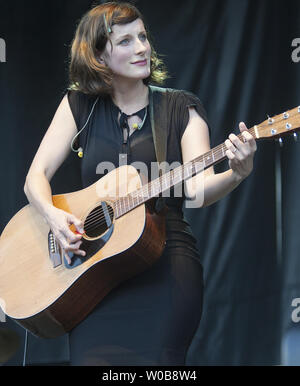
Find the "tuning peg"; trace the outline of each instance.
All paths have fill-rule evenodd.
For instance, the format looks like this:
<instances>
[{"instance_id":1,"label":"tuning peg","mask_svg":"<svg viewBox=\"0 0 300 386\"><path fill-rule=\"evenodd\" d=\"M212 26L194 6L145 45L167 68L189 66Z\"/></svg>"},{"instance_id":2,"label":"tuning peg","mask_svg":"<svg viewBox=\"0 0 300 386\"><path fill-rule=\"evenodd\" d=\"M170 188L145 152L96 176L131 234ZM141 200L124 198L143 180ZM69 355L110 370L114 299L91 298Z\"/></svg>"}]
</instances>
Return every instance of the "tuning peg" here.
<instances>
[{"instance_id":1,"label":"tuning peg","mask_svg":"<svg viewBox=\"0 0 300 386\"><path fill-rule=\"evenodd\" d=\"M295 131L293 134L293 136L296 143L298 140L298 135Z\"/></svg>"},{"instance_id":2,"label":"tuning peg","mask_svg":"<svg viewBox=\"0 0 300 386\"><path fill-rule=\"evenodd\" d=\"M283 142L282 138L279 138L278 140L280 147L283 147Z\"/></svg>"},{"instance_id":3,"label":"tuning peg","mask_svg":"<svg viewBox=\"0 0 300 386\"><path fill-rule=\"evenodd\" d=\"M274 119L272 118L268 115L267 116L268 120L268 124L271 125L274 123Z\"/></svg>"}]
</instances>

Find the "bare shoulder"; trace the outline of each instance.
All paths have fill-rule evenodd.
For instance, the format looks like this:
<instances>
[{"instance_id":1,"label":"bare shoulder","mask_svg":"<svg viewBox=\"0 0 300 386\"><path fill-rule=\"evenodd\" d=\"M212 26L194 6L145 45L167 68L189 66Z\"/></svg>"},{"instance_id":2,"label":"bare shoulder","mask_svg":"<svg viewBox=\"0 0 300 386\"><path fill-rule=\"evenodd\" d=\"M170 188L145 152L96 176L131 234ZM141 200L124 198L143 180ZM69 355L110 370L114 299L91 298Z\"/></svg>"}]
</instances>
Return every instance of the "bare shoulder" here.
<instances>
[{"instance_id":1,"label":"bare shoulder","mask_svg":"<svg viewBox=\"0 0 300 386\"><path fill-rule=\"evenodd\" d=\"M71 150L71 142L77 132L77 127L68 100L68 94L66 93L62 99L43 138L29 170L28 174L33 173L44 173L50 182L50 180L56 171L61 165L67 157Z\"/></svg>"},{"instance_id":2,"label":"bare shoulder","mask_svg":"<svg viewBox=\"0 0 300 386\"><path fill-rule=\"evenodd\" d=\"M187 162L206 152L210 150L210 145L209 130L207 124L204 120L198 113L194 107L189 107L189 121L182 137L181 142L183 161Z\"/></svg>"}]
</instances>

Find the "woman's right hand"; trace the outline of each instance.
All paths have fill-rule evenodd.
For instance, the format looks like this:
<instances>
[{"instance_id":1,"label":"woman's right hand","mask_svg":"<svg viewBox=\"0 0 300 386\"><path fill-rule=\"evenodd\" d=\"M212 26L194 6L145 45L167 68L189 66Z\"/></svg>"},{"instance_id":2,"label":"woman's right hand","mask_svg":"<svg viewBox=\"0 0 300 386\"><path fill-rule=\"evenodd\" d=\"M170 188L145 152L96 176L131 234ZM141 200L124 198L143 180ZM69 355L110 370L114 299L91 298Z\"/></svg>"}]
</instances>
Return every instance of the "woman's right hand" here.
<instances>
[{"instance_id":1,"label":"woman's right hand","mask_svg":"<svg viewBox=\"0 0 300 386\"><path fill-rule=\"evenodd\" d=\"M71 263L71 260L67 253L69 251L75 254L85 256L85 251L79 249L82 243L81 239L84 232L83 225L82 221L77 218L73 215L58 208L54 206L50 206L46 212L45 218L51 229L57 241L61 247L69 264ZM69 226L73 224L76 228L76 229L80 234L76 234L70 230Z\"/></svg>"}]
</instances>

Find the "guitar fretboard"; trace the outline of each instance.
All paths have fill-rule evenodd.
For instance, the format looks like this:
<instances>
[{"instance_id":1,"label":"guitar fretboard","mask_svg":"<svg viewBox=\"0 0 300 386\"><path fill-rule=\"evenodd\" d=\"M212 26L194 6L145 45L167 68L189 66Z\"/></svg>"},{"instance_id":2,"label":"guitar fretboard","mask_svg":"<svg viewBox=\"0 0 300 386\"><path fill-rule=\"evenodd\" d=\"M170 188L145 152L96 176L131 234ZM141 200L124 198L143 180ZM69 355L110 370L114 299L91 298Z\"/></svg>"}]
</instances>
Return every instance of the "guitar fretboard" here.
<instances>
[{"instance_id":1,"label":"guitar fretboard","mask_svg":"<svg viewBox=\"0 0 300 386\"><path fill-rule=\"evenodd\" d=\"M227 146L223 143L191 161L179 166L148 183L135 191L115 201L115 218L118 218L151 199L157 197L176 185L181 184L186 180L192 177L210 167L222 161L227 158L226 154ZM256 138L255 129L251 127L248 131ZM243 141L243 136L239 133L238 138Z\"/></svg>"}]
</instances>

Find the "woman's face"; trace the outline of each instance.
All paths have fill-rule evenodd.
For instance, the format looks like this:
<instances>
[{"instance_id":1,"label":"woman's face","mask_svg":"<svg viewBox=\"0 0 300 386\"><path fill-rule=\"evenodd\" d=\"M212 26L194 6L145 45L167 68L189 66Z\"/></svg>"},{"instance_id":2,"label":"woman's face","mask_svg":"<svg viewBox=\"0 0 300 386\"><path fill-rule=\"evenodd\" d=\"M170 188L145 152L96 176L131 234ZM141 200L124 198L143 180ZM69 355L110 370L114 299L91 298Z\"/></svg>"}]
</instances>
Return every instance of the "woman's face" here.
<instances>
[{"instance_id":1,"label":"woman's face","mask_svg":"<svg viewBox=\"0 0 300 386\"><path fill-rule=\"evenodd\" d=\"M150 76L150 64L151 48L148 41L144 25L141 19L137 19L130 23L122 25L113 25L110 37L112 44L108 41L103 53L100 57L100 61L110 68L115 75L115 79L121 77L135 79L144 79Z\"/></svg>"}]
</instances>

